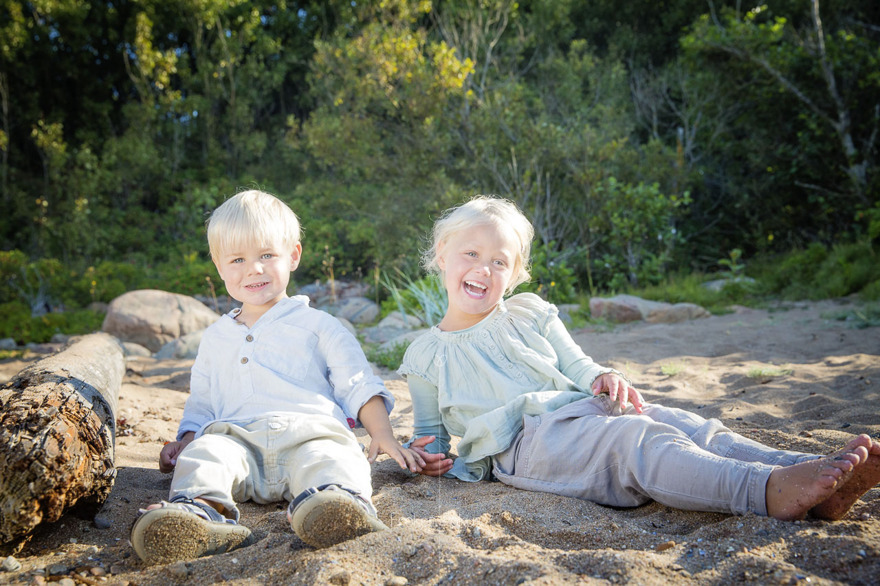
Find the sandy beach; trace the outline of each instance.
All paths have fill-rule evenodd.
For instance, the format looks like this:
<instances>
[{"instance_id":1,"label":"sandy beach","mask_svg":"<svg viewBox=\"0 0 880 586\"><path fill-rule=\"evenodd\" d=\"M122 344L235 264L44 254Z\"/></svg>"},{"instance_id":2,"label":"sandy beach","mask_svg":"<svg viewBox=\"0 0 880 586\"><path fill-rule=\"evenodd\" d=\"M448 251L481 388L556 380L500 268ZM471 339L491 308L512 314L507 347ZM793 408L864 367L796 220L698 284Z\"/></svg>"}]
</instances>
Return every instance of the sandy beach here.
<instances>
[{"instance_id":1,"label":"sandy beach","mask_svg":"<svg viewBox=\"0 0 880 586\"><path fill-rule=\"evenodd\" d=\"M161 566L145 566L128 544L128 532L140 508L166 497L171 475L160 473L156 464L163 441L173 440L187 394L191 361L131 357L119 396L116 485L96 517L81 518L72 513L38 530L15 558L22 568L0 574L0 583L32 584L71 579L65 583L146 585L227 583L234 584L662 584L880 584L880 487L869 491L843 520L783 522L763 517L686 512L651 503L634 509L614 509L575 499L518 490L499 483L466 484L455 480L411 476L384 455L374 466L374 501L389 530L318 551L304 544L291 532L285 517L286 502L272 505L241 504L242 522L256 533L256 544L229 553ZM788 304L772 311L740 308L731 313L672 325L636 323L608 328L575 329L574 338L595 361L623 370L650 401L695 411L707 418L717 418L739 433L770 445L814 453L831 453L857 433L880 437L880 327L858 329L828 316L855 304L854 300ZM379 371L398 402L391 418L400 441L408 440L412 429L412 409L405 382L393 372ZM9 379L28 362L28 358L0 363L0 383Z\"/></svg>"}]
</instances>

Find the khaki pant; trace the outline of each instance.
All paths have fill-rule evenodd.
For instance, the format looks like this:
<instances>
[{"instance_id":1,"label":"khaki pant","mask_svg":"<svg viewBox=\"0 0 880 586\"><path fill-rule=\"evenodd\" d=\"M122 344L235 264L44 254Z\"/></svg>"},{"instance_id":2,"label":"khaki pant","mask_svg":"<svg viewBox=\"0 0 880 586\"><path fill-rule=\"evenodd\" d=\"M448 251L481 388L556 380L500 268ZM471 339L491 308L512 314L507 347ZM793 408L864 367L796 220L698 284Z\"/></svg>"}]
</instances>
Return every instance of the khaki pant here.
<instances>
[{"instance_id":1,"label":"khaki pant","mask_svg":"<svg viewBox=\"0 0 880 586\"><path fill-rule=\"evenodd\" d=\"M203 434L190 443L179 455L171 485L169 499L181 495L190 498L199 497L220 503L230 511L237 522L240 514L234 503L250 500L260 503L291 500L306 489L336 483L357 493L369 503L372 492L370 466L354 434L342 424L331 417L285 415L272 416L242 425L220 422L209 425Z\"/></svg>"},{"instance_id":2,"label":"khaki pant","mask_svg":"<svg viewBox=\"0 0 880 586\"><path fill-rule=\"evenodd\" d=\"M819 456L773 449L734 433L715 419L707 420L691 412L649 404L639 416L630 406L623 415L606 394L572 403L545 415L524 417L524 429L506 451L494 456L493 472L500 481L521 489L546 492L583 499L610 506L636 506L653 499L665 505L681 509L742 514L750 512L766 516L765 488L774 467L790 465Z\"/></svg>"}]
</instances>

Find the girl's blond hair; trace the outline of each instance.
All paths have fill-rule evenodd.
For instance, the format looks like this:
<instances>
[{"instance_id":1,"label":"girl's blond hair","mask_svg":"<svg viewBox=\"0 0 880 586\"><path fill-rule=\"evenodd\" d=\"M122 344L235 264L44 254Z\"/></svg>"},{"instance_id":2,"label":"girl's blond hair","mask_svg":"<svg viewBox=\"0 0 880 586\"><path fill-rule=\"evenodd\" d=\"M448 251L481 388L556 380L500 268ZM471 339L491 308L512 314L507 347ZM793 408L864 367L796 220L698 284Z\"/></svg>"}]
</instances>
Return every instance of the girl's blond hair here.
<instances>
[{"instance_id":1,"label":"girl's blond hair","mask_svg":"<svg viewBox=\"0 0 880 586\"><path fill-rule=\"evenodd\" d=\"M247 190L239 193L229 198L213 212L207 222L207 238L212 259L216 261L224 254L235 251L239 251L248 246L271 247L278 246L292 250L301 238L300 224L296 215L289 206L273 195L259 190Z\"/></svg>"},{"instance_id":2,"label":"girl's blond hair","mask_svg":"<svg viewBox=\"0 0 880 586\"><path fill-rule=\"evenodd\" d=\"M494 196L477 195L464 204L449 209L434 223L431 247L424 252L422 260L424 268L429 272L443 276L438 263L438 254L441 247L449 240L452 235L479 225L493 225L503 232L509 234L517 245L513 274L506 291L508 295L519 285L530 280L530 248L534 233L533 227L527 218L512 201Z\"/></svg>"}]
</instances>

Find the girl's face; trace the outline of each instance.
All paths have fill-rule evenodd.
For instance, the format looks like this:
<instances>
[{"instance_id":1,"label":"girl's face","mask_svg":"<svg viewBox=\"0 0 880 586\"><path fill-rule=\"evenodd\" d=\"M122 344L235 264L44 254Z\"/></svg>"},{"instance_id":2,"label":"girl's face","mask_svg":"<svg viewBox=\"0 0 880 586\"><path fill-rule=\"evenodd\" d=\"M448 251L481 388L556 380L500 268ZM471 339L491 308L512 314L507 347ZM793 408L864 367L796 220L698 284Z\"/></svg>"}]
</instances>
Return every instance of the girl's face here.
<instances>
[{"instance_id":1,"label":"girl's face","mask_svg":"<svg viewBox=\"0 0 880 586\"><path fill-rule=\"evenodd\" d=\"M441 330L452 331L464 329L476 324L488 315L502 299L509 284L514 275L518 246L512 234L492 224L481 224L453 234L438 247L438 266L443 272L444 284L448 294L449 303L447 311L439 326Z\"/></svg>"}]
</instances>

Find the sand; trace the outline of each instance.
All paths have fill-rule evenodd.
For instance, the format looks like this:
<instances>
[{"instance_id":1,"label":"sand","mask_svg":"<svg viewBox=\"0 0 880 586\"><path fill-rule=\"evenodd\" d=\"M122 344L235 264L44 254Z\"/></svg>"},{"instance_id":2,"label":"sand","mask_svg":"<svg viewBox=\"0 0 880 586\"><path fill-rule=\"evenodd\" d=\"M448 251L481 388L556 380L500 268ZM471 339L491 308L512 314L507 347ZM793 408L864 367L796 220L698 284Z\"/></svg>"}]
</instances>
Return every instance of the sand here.
<instances>
[{"instance_id":1,"label":"sand","mask_svg":"<svg viewBox=\"0 0 880 586\"><path fill-rule=\"evenodd\" d=\"M186 562L149 566L137 559L127 537L139 508L166 497L171 476L158 472L157 461L162 442L173 439L187 394L189 361L157 361L151 358L131 358L120 395L117 484L96 518L80 518L72 514L39 529L15 558L22 568L0 574L0 583L31 584L63 580L67 584L334 584L554 584L633 583L880 584L880 488L871 489L843 520L783 522L763 517L686 512L651 503L634 509L614 509L575 499L517 490L498 483L465 484L456 480L412 477L384 455L374 466L375 503L390 531L369 535L320 551L304 544L289 530L284 505L242 504L242 522L253 530L258 541L247 548ZM880 328L854 329L850 322L828 319L830 312L854 307L850 300L792 304L772 311L740 308L733 313L672 325L633 324L573 331L576 340L596 361L625 371L648 400L718 418L736 431L770 445L816 453L830 453L859 432L880 438ZM404 382L392 372L380 371L398 402L391 419L400 440L407 440L412 424L411 405ZM12 377L27 361L15 360L0 364L0 382Z\"/></svg>"}]
</instances>

